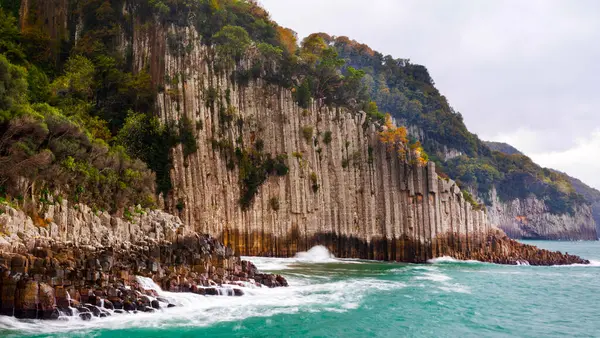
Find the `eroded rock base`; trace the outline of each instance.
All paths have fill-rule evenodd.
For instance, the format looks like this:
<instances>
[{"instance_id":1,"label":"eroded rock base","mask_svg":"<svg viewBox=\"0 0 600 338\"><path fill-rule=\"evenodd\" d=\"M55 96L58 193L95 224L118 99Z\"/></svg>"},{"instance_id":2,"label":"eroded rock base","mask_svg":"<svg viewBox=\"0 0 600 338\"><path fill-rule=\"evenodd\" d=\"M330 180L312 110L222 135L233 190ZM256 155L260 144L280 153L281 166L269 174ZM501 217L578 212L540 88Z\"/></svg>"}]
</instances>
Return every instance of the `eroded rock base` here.
<instances>
[{"instance_id":1,"label":"eroded rock base","mask_svg":"<svg viewBox=\"0 0 600 338\"><path fill-rule=\"evenodd\" d=\"M256 232L244 234L237 231L225 231L222 236L223 242L241 254L251 256L290 257L301 251L306 251L316 245L322 245L328 248L336 257L416 263L424 263L433 258L447 256L462 260L475 260L494 263L518 265L526 262L531 265L554 265L589 264L589 261L577 256L555 252L520 243L509 238L505 233L498 229L492 229L486 232L473 233L468 236L463 234L451 233L440 234L430 241L424 242L415 240L407 236L389 239L373 238L369 241L350 236L342 236L330 233L319 233L313 236L299 236L297 230L291 232L285 237L278 237L273 235Z\"/></svg>"}]
</instances>

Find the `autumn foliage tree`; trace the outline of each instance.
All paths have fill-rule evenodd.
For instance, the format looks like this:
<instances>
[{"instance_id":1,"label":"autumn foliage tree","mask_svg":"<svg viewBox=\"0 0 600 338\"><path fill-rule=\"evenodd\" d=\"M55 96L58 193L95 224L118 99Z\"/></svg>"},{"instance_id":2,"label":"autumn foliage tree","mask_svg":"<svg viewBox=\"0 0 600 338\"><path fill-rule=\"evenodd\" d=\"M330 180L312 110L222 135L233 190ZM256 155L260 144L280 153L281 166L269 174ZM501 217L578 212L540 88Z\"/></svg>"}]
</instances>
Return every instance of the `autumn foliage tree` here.
<instances>
[{"instance_id":1,"label":"autumn foliage tree","mask_svg":"<svg viewBox=\"0 0 600 338\"><path fill-rule=\"evenodd\" d=\"M298 47L297 36L296 32L288 28L281 27L277 27L278 34L282 44L285 49L290 55L295 54Z\"/></svg>"},{"instance_id":2,"label":"autumn foliage tree","mask_svg":"<svg viewBox=\"0 0 600 338\"><path fill-rule=\"evenodd\" d=\"M406 156L406 153L408 141L406 128L402 126L401 127L397 127L394 125L390 114L386 114L385 123L383 129L379 135L380 141L386 145L390 151L395 151L403 160Z\"/></svg>"},{"instance_id":3,"label":"autumn foliage tree","mask_svg":"<svg viewBox=\"0 0 600 338\"><path fill-rule=\"evenodd\" d=\"M379 134L380 141L385 144L390 152L396 152L400 159L407 161L411 164L415 164L419 166L423 166L427 164L428 160L428 156L423 149L420 142L409 142L406 129L404 126L396 127L393 122L390 114L386 114L383 130Z\"/></svg>"}]
</instances>

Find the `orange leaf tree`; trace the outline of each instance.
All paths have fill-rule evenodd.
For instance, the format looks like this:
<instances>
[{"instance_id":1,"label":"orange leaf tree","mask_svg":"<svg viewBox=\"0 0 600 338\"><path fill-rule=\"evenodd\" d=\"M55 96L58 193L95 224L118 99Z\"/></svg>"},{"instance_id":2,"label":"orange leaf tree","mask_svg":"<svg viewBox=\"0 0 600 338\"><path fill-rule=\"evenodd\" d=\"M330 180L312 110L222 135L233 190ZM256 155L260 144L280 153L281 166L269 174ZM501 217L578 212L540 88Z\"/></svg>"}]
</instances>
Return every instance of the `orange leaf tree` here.
<instances>
[{"instance_id":1,"label":"orange leaf tree","mask_svg":"<svg viewBox=\"0 0 600 338\"><path fill-rule=\"evenodd\" d=\"M392 119L390 114L386 114L385 122L384 126L384 130L379 133L379 135L381 142L387 145L390 151L396 151L401 158L405 160L406 152L406 147L408 142L407 135L407 131L405 127L397 127L393 124Z\"/></svg>"},{"instance_id":2,"label":"orange leaf tree","mask_svg":"<svg viewBox=\"0 0 600 338\"><path fill-rule=\"evenodd\" d=\"M384 128L385 129L378 134L381 142L387 145L389 151L395 151L401 160L410 160L410 164L416 164L420 166L426 165L428 161L428 157L419 141L410 144L407 135L407 131L405 127L396 127L393 123L390 114L386 114ZM410 148L410 153L407 157L407 152Z\"/></svg>"}]
</instances>

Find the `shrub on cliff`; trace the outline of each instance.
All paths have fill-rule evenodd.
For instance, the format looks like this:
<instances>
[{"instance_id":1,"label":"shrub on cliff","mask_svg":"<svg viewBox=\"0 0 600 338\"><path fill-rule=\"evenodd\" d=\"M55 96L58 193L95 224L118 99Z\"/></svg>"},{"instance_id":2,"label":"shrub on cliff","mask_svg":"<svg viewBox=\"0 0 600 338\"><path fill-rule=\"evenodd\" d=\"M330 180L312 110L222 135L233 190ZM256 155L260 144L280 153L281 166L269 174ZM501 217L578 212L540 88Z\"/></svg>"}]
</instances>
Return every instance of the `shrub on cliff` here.
<instances>
[{"instance_id":1,"label":"shrub on cliff","mask_svg":"<svg viewBox=\"0 0 600 338\"><path fill-rule=\"evenodd\" d=\"M255 149L245 150L237 148L235 152L239 171L239 178L241 194L240 203L243 209L247 209L251 206L255 196L257 194L260 187L267 179L270 175L285 176L289 170L285 162L286 158L284 155L279 155L274 158L269 154L263 153Z\"/></svg>"},{"instance_id":2,"label":"shrub on cliff","mask_svg":"<svg viewBox=\"0 0 600 338\"><path fill-rule=\"evenodd\" d=\"M26 102L27 98L27 92L26 69L22 67L10 63L4 55L0 54L0 112L7 118L9 118L8 114L18 109L18 107Z\"/></svg>"},{"instance_id":3,"label":"shrub on cliff","mask_svg":"<svg viewBox=\"0 0 600 338\"><path fill-rule=\"evenodd\" d=\"M19 28L18 28L16 16L18 13L20 6L12 6L14 14L16 8L16 15L14 15L2 8L8 9L9 6L3 2L0 2L0 54L4 54L9 59L13 62L20 62L24 61L26 57L21 45Z\"/></svg>"},{"instance_id":4,"label":"shrub on cliff","mask_svg":"<svg viewBox=\"0 0 600 338\"><path fill-rule=\"evenodd\" d=\"M71 121L58 110L45 104L39 104L28 107L29 111L0 125L2 140L0 148L0 162L4 163L0 170L1 184L9 195L14 197L20 195L35 196L43 189L64 193L74 202L82 202L97 208L116 212L129 205L141 204L150 207L153 203L153 186L154 176L141 161L133 160L120 148L111 148L101 140L91 138L76 124Z\"/></svg>"},{"instance_id":5,"label":"shrub on cliff","mask_svg":"<svg viewBox=\"0 0 600 338\"><path fill-rule=\"evenodd\" d=\"M139 159L147 163L150 169L156 174L157 180L157 193L168 193L171 189L170 170L172 166L170 155L170 150L177 142L176 134L170 125L161 125L160 121L155 117L151 117L145 114L130 112L123 127L117 136L117 141L126 151L131 156Z\"/></svg>"}]
</instances>

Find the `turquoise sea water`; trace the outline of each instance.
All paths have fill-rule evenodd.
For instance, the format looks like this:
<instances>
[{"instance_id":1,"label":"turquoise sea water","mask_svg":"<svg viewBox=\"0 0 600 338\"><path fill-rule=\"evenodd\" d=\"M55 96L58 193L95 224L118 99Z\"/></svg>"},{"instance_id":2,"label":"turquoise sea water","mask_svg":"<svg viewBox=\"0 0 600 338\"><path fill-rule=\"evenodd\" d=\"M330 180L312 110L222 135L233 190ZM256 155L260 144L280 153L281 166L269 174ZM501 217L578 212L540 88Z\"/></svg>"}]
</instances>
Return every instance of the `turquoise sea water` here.
<instances>
[{"instance_id":1,"label":"turquoise sea water","mask_svg":"<svg viewBox=\"0 0 600 338\"><path fill-rule=\"evenodd\" d=\"M276 289L247 289L245 297L205 297L193 295L167 294L183 306L165 310L158 314L121 316L85 321L22 322L6 317L0 317L0 336L19 337L226 337L398 337L403 336L426 337L529 337L600 336L600 242L554 242L538 241L530 243L546 248L577 254L594 261L590 266L542 267L497 265L475 262L458 262L443 258L426 265L401 264L330 259L322 250L314 250L296 259L249 258L262 270L278 272L287 277L291 287Z\"/></svg>"}]
</instances>

